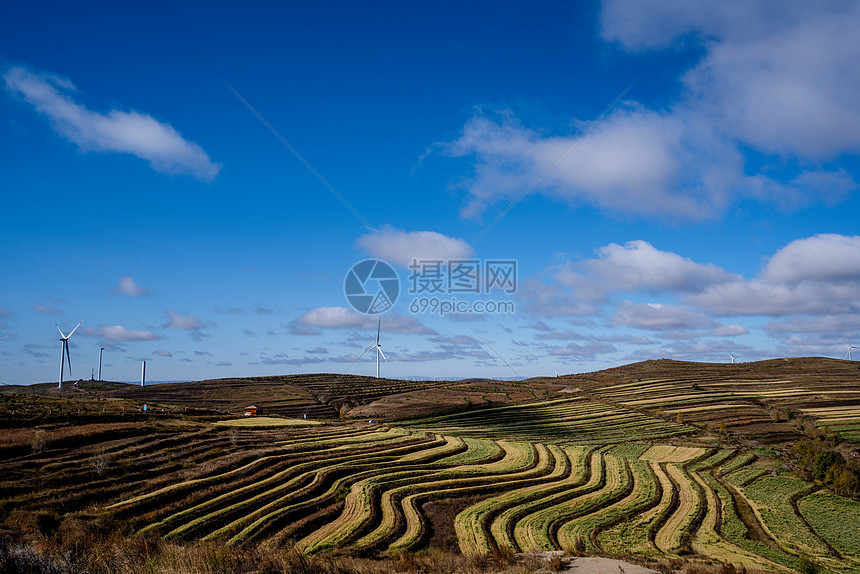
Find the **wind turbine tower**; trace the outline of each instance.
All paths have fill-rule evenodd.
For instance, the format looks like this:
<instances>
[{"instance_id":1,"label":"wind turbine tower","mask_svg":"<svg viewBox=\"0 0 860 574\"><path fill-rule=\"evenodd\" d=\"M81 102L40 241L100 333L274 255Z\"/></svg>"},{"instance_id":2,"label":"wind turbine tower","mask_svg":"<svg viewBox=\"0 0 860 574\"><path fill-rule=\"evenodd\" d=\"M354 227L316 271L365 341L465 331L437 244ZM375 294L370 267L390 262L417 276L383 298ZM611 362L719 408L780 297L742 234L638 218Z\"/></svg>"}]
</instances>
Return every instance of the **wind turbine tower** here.
<instances>
[{"instance_id":1,"label":"wind turbine tower","mask_svg":"<svg viewBox=\"0 0 860 574\"><path fill-rule=\"evenodd\" d=\"M100 348L99 352L98 371L98 381L102 381L102 356L104 348Z\"/></svg>"},{"instance_id":2,"label":"wind turbine tower","mask_svg":"<svg viewBox=\"0 0 860 574\"><path fill-rule=\"evenodd\" d=\"M844 338L846 342L847 348L847 352L846 356L849 361L853 360L852 354L852 350L856 350L854 349L860 350L860 347L852 345L848 339L847 336L843 335Z\"/></svg>"},{"instance_id":3,"label":"wind turbine tower","mask_svg":"<svg viewBox=\"0 0 860 574\"><path fill-rule=\"evenodd\" d=\"M146 364L146 360L142 361L141 382L141 387L145 386L145 382Z\"/></svg>"},{"instance_id":4,"label":"wind turbine tower","mask_svg":"<svg viewBox=\"0 0 860 574\"><path fill-rule=\"evenodd\" d=\"M381 320L380 318L378 325L378 329L376 341L375 345L371 346L368 350L375 349L377 354L376 359L376 378L380 378L380 373L379 369L380 365L379 359L381 354L383 359L387 362L387 360L382 352L381 347L380 340Z\"/></svg>"},{"instance_id":5,"label":"wind turbine tower","mask_svg":"<svg viewBox=\"0 0 860 574\"><path fill-rule=\"evenodd\" d=\"M71 366L69 350L69 339L81 324L84 321L80 321L68 335L65 335L55 322L55 325L60 333L61 337L59 340L61 341L61 354L58 389L62 389L64 365L64 357L68 361L69 369L69 373L71 376Z\"/></svg>"}]
</instances>

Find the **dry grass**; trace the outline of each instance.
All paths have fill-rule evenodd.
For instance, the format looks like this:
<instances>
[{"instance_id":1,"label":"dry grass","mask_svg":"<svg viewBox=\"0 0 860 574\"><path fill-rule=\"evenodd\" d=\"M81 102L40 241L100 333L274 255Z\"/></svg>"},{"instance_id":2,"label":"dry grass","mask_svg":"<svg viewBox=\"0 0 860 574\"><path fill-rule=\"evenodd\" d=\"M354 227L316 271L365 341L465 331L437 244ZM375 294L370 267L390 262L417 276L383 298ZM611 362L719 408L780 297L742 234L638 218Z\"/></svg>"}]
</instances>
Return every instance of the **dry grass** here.
<instances>
[{"instance_id":1,"label":"dry grass","mask_svg":"<svg viewBox=\"0 0 860 574\"><path fill-rule=\"evenodd\" d=\"M396 556L373 559L330 554L308 557L289 546L280 548L261 546L226 546L222 544L198 542L185 545L170 543L151 537L124 538L116 535L100 538L79 523L73 525L63 523L56 537L24 543L5 544L0 541L0 571L5 573L52 574L71 574L77 572L96 574L233 574L253 572L263 574L391 574L411 573L438 574L454 572L465 574L480 574L490 571L499 574L533 571L543 565L533 557L494 556L477 559L451 553L403 553Z\"/></svg>"},{"instance_id":2,"label":"dry grass","mask_svg":"<svg viewBox=\"0 0 860 574\"><path fill-rule=\"evenodd\" d=\"M214 425L224 427L272 427L295 426L313 426L321 424L319 421L274 417L263 417L256 416L218 421Z\"/></svg>"}]
</instances>

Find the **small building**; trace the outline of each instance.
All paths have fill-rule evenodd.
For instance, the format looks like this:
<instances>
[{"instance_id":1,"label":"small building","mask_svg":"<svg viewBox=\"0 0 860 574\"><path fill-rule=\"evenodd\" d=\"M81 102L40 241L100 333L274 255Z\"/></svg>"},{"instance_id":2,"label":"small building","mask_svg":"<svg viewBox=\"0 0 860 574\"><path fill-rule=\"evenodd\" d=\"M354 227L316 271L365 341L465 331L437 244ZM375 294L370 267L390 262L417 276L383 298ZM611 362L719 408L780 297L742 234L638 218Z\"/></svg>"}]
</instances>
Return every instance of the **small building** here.
<instances>
[{"instance_id":1,"label":"small building","mask_svg":"<svg viewBox=\"0 0 860 574\"><path fill-rule=\"evenodd\" d=\"M251 405L245 408L245 416L253 416L258 415L258 407L254 405Z\"/></svg>"}]
</instances>

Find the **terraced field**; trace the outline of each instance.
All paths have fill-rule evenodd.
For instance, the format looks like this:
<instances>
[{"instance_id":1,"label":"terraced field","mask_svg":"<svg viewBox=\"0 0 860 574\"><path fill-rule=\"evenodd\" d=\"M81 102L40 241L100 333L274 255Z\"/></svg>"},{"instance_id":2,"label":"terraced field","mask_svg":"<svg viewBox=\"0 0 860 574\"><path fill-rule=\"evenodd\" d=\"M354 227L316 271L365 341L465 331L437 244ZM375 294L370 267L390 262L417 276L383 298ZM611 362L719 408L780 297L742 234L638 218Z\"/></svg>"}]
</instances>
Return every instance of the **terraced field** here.
<instances>
[{"instance_id":1,"label":"terraced field","mask_svg":"<svg viewBox=\"0 0 860 574\"><path fill-rule=\"evenodd\" d=\"M453 544L462 554L473 556L560 549L588 553L634 554L648 558L682 558L693 561L717 561L769 572L803 572L815 568L829 572L860 573L860 553L854 525L860 523L860 503L833 494L789 471L774 449L753 448L712 435L702 439L701 426L720 419L736 433L752 427L751 436L774 438L780 430L756 431L763 414L788 408L820 424L855 423L853 389L834 383L802 385L775 377L757 385L723 376L711 380L674 378L635 380L565 392L565 382L554 387L556 393L532 392L525 403L491 404L461 412L380 423L315 420L313 425L222 426L211 420L166 418L79 427L46 427L47 437L40 449L0 445L0 529L37 530L69 521L127 529L131 537L157 537L180 545L201 540L235 548L264 543L295 548L306 554L392 555ZM476 380L464 384L468 392L486 393L506 387ZM439 383L436 391L452 392L450 383ZM785 429L803 430L782 420Z\"/></svg>"},{"instance_id":2,"label":"terraced field","mask_svg":"<svg viewBox=\"0 0 860 574\"><path fill-rule=\"evenodd\" d=\"M3 494L23 507L47 504L46 497L12 485L31 468L39 467L53 497L63 497L65 510L96 519L128 523L137 534L156 534L170 540L216 540L232 545L264 541L296 544L305 554L337 549L365 555L416 549L435 544L433 522L424 509L428 503L467 501L451 518L460 549L466 555L491 553L498 548L514 551L567 550L634 553L651 557L695 556L773 571L800 570L809 559L835 572L860 572L860 563L850 535L821 519L823 509L836 509L850 520L860 515L860 504L819 492L814 485L787 476L761 472L762 461L754 455L736 450L640 442L597 445L550 443L447 435L409 428L362 424L334 424L279 430L197 428L148 434L89 444L54 454L48 467L34 454L3 462ZM104 450L115 462L100 480L85 463ZM90 496L95 484L99 497Z\"/></svg>"},{"instance_id":3,"label":"terraced field","mask_svg":"<svg viewBox=\"0 0 860 574\"><path fill-rule=\"evenodd\" d=\"M636 365L638 374L647 375L649 371L659 369L664 376L653 378L642 377L613 384L571 377L593 398L620 407L628 407L669 420L684 421L719 432L741 431L745 437L772 443L802 438L801 425L826 426L847 439L860 443L860 388L857 383L859 372L855 363L830 359L814 358L806 360L777 360L754 363L713 366L709 369L683 370L685 363L674 361L650 361ZM616 369L618 376L634 367L629 366ZM678 371L681 376L667 378L664 373Z\"/></svg>"},{"instance_id":4,"label":"terraced field","mask_svg":"<svg viewBox=\"0 0 860 574\"><path fill-rule=\"evenodd\" d=\"M643 440L656 439L689 434L696 431L691 428L632 410L617 407L581 396L571 398L479 409L461 413L401 422L407 428L421 428L458 435L491 438L501 436L562 444L601 444L626 441L633 437Z\"/></svg>"}]
</instances>

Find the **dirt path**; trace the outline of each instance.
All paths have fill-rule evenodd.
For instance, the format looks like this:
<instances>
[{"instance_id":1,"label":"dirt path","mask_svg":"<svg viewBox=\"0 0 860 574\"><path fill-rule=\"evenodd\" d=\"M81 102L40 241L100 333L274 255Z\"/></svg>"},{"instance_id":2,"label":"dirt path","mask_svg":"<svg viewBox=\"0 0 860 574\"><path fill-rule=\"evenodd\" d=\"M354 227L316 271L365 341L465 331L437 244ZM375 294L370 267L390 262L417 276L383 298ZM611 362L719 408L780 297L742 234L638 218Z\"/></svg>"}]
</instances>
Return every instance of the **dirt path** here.
<instances>
[{"instance_id":1,"label":"dirt path","mask_svg":"<svg viewBox=\"0 0 860 574\"><path fill-rule=\"evenodd\" d=\"M579 557L572 560L562 574L657 574L656 571L620 560L600 557Z\"/></svg>"}]
</instances>

